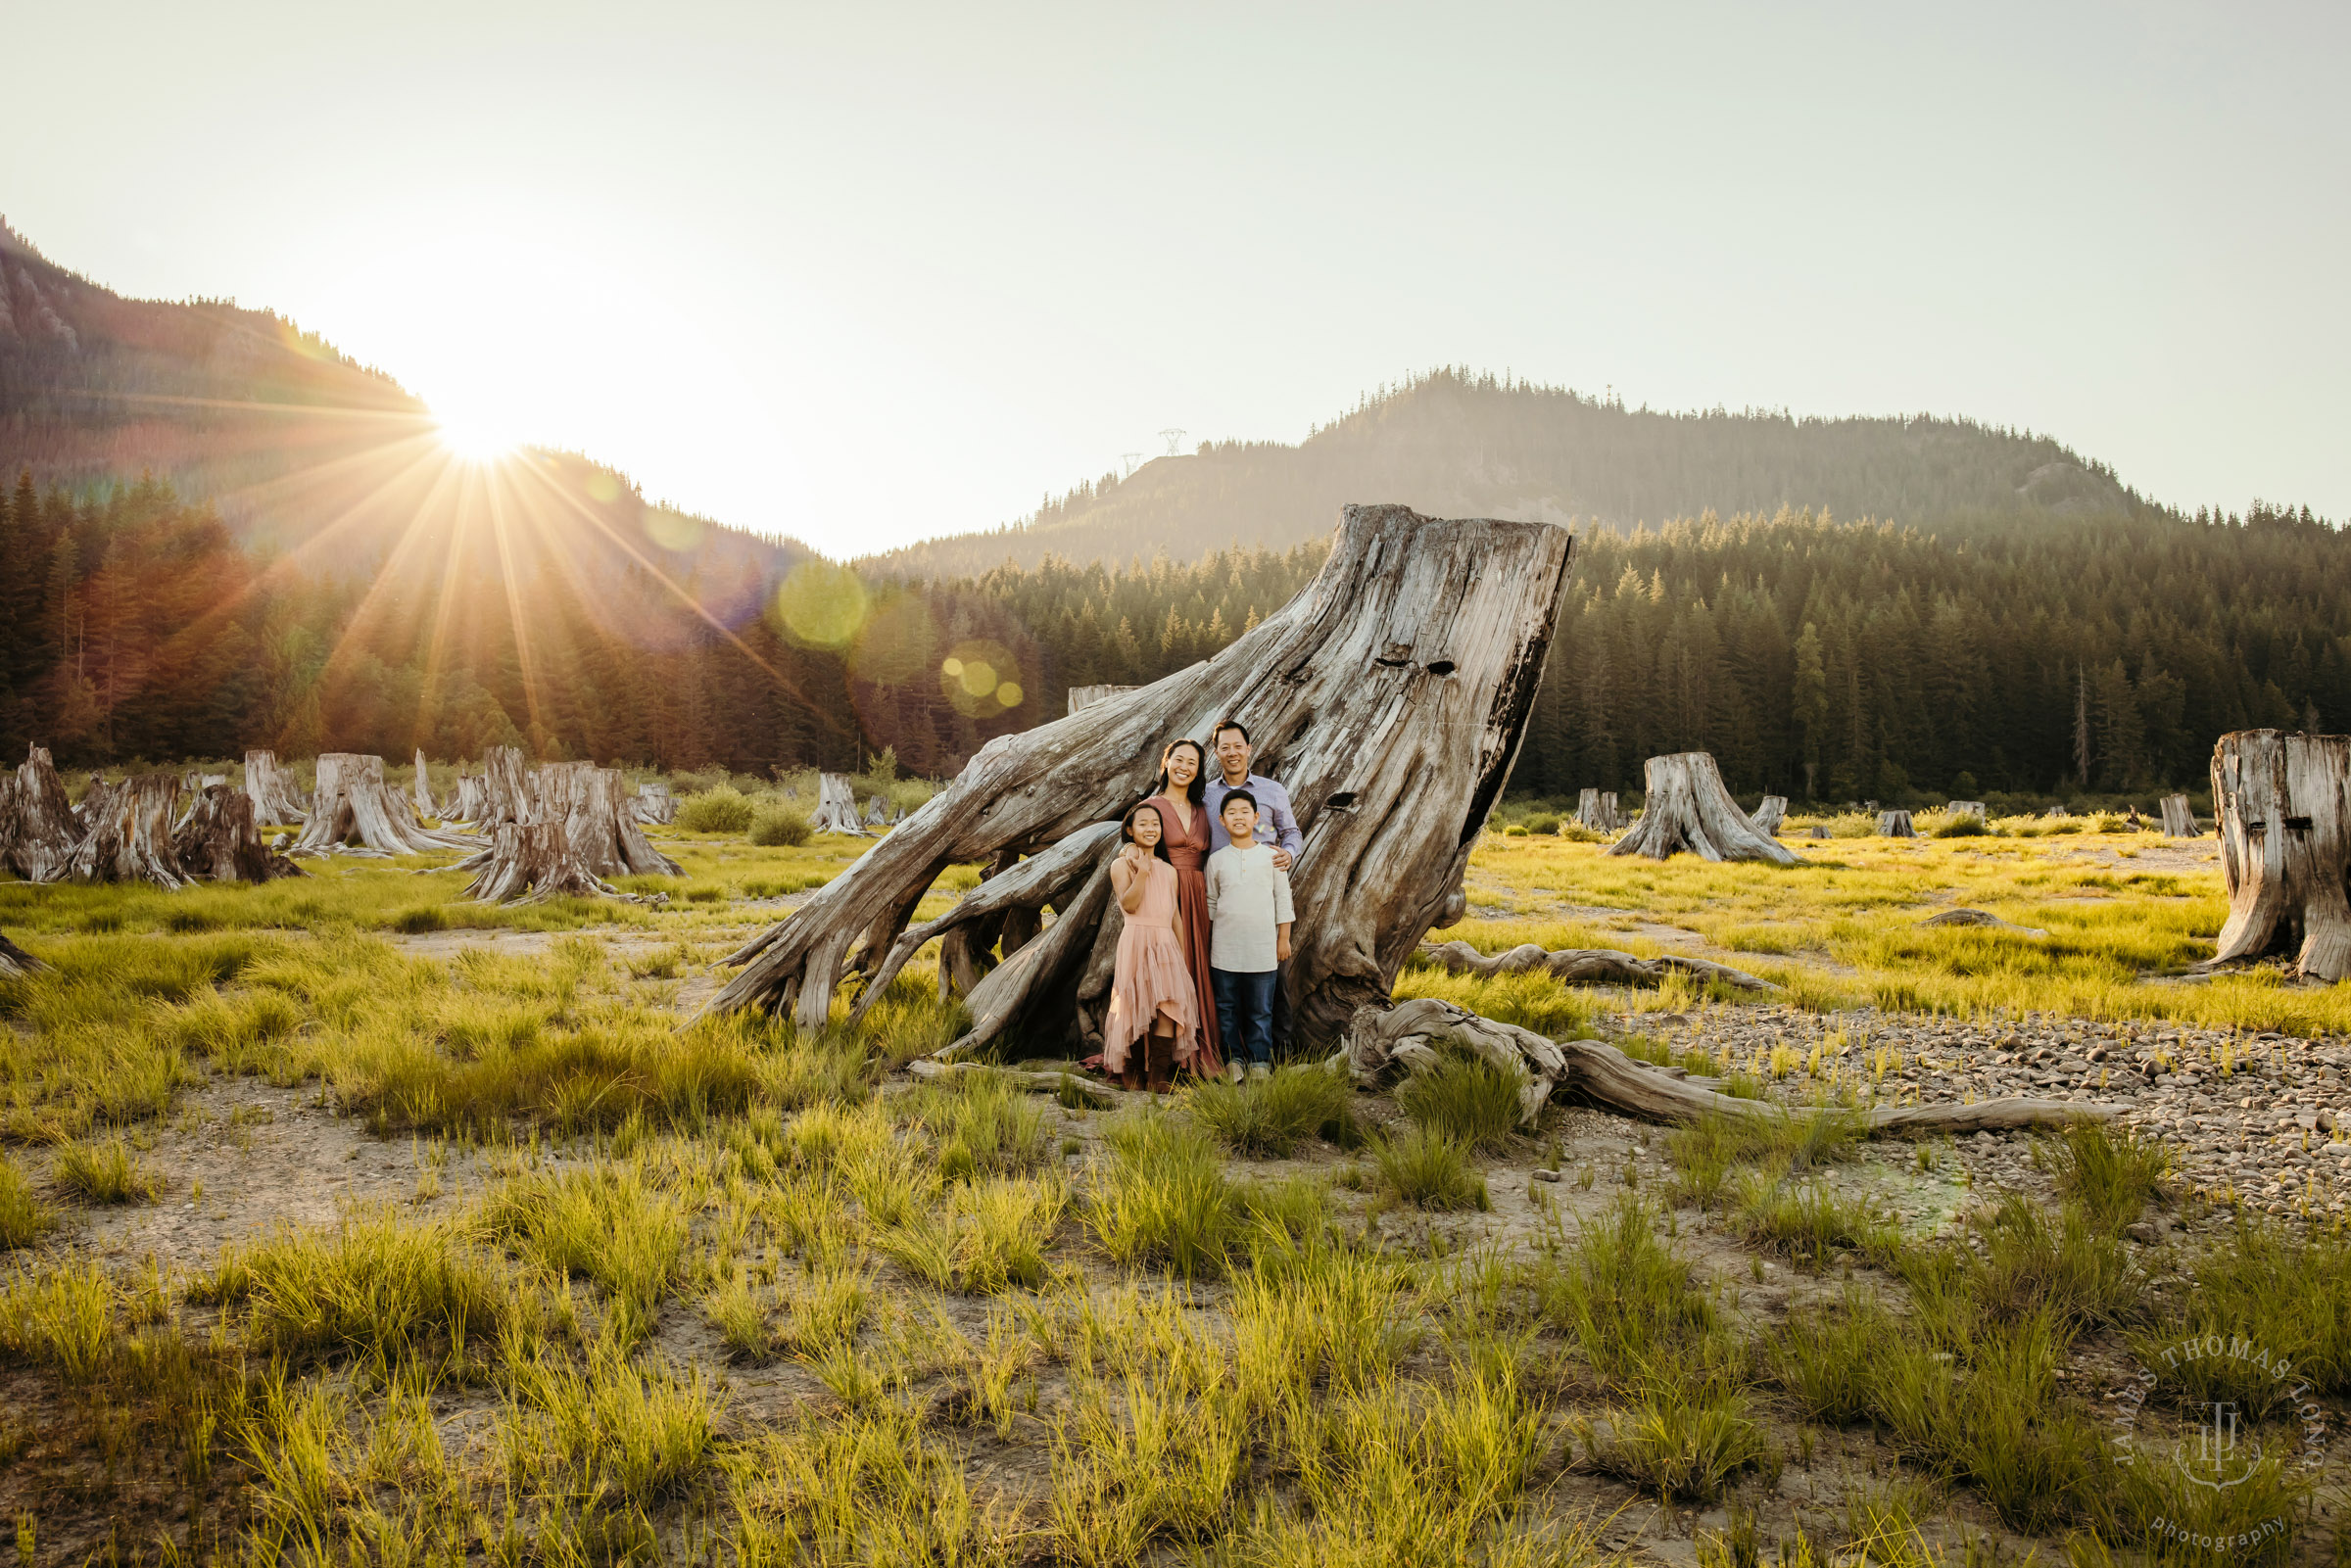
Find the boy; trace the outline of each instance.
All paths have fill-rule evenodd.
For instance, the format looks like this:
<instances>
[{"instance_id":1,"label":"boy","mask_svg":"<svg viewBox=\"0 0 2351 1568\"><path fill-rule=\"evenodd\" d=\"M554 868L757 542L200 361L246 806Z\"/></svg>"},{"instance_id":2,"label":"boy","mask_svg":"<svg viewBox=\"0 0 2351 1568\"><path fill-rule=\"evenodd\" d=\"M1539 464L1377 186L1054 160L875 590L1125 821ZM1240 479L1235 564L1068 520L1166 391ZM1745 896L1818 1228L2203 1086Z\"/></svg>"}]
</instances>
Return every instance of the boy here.
<instances>
[{"instance_id":1,"label":"boy","mask_svg":"<svg viewBox=\"0 0 2351 1568\"><path fill-rule=\"evenodd\" d=\"M1273 1002L1279 964L1290 957L1293 912L1287 873L1276 866L1274 846L1254 841L1259 804L1247 789L1234 789L1225 795L1218 812L1229 841L1208 857L1204 878L1211 925L1211 968L1219 1026L1235 1082L1243 1076L1243 1048L1247 1052L1246 1071L1251 1078L1271 1075Z\"/></svg>"}]
</instances>

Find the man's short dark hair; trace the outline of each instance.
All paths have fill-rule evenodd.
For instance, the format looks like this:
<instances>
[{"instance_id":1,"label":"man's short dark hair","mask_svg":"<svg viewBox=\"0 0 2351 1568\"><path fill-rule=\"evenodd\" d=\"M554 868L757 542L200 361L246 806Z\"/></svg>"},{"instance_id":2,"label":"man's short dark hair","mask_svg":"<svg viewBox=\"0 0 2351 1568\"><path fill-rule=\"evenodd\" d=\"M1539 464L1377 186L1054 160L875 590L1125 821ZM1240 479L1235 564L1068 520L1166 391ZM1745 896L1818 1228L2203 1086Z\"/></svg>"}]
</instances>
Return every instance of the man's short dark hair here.
<instances>
[{"instance_id":1,"label":"man's short dark hair","mask_svg":"<svg viewBox=\"0 0 2351 1568\"><path fill-rule=\"evenodd\" d=\"M1247 789L1234 789L1227 793L1219 808L1220 817L1236 801L1246 802L1254 813L1261 809L1255 796Z\"/></svg>"},{"instance_id":2,"label":"man's short dark hair","mask_svg":"<svg viewBox=\"0 0 2351 1568\"><path fill-rule=\"evenodd\" d=\"M1246 728L1235 718L1227 717L1217 724L1212 730L1211 741L1212 745L1224 731L1230 730L1240 733L1245 743L1254 743Z\"/></svg>"}]
</instances>

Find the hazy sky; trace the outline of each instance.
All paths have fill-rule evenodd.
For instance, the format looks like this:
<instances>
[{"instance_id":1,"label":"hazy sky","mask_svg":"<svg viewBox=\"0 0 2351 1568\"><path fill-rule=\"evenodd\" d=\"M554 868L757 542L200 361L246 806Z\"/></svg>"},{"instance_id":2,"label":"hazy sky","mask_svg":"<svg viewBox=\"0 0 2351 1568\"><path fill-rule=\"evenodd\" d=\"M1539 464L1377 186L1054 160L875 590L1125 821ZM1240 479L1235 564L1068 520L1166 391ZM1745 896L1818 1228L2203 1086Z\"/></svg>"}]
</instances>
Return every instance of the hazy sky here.
<instances>
[{"instance_id":1,"label":"hazy sky","mask_svg":"<svg viewBox=\"0 0 2351 1568\"><path fill-rule=\"evenodd\" d=\"M1443 362L1495 369L1667 407L1783 405L1799 412L1952 412L2054 434L2163 501L2241 505L2255 495L2351 517L2351 119L2340 112L2351 7L2178 6L933 6L89 4L11 6L0 213L55 261L127 294L228 296L284 310L464 421L586 451L636 475L648 495L845 554L1007 520L1178 426L1202 438L1298 439L1383 381Z\"/></svg>"}]
</instances>

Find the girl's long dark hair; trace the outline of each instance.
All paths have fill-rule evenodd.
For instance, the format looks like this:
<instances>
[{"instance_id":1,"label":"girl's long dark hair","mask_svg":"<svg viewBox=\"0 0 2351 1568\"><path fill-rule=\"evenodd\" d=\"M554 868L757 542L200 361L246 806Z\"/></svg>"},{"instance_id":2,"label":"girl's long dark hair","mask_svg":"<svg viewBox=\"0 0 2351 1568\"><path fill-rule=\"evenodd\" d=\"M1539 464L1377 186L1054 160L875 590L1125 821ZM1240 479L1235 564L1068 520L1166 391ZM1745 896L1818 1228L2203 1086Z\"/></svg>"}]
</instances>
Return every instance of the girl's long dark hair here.
<instances>
[{"instance_id":1,"label":"girl's long dark hair","mask_svg":"<svg viewBox=\"0 0 2351 1568\"><path fill-rule=\"evenodd\" d=\"M1163 862L1173 863L1167 848L1168 830L1165 816L1157 807L1144 802L1130 809L1122 822L1121 839L1125 842L1134 842L1133 826L1136 816L1148 809L1159 819L1162 831L1159 840L1152 846L1154 855Z\"/></svg>"},{"instance_id":2,"label":"girl's long dark hair","mask_svg":"<svg viewBox=\"0 0 2351 1568\"><path fill-rule=\"evenodd\" d=\"M1195 774L1186 790L1186 795L1190 804L1197 806L1204 805L1207 774L1205 750L1198 741L1185 737L1170 743L1163 752L1162 766L1155 784L1155 792L1165 794L1168 788L1169 779L1165 757L1178 746L1188 746L1194 751L1197 764Z\"/></svg>"}]
</instances>

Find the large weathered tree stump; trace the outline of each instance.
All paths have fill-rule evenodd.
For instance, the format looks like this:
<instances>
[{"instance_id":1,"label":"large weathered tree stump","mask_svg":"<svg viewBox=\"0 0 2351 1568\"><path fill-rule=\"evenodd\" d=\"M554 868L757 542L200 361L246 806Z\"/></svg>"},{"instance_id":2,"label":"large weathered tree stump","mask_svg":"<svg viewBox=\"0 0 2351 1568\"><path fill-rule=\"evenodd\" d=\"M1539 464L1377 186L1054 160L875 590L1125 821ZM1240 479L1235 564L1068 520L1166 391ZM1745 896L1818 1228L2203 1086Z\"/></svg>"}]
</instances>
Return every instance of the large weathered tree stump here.
<instances>
[{"instance_id":1,"label":"large weathered tree stump","mask_svg":"<svg viewBox=\"0 0 2351 1568\"><path fill-rule=\"evenodd\" d=\"M2163 832L2166 837L2199 837L2202 831L2183 792L2163 796L2160 805Z\"/></svg>"},{"instance_id":2,"label":"large weathered tree stump","mask_svg":"<svg viewBox=\"0 0 2351 1568\"><path fill-rule=\"evenodd\" d=\"M1010 865L966 901L992 900L1005 921L1004 958L966 998L976 1024L950 1053L1018 1030L1032 1049L1090 1045L1115 950L1118 925L1106 917L1112 822L1151 790L1163 746L1180 736L1204 741L1218 719L1235 715L1253 735L1259 770L1285 782L1307 839L1290 877L1299 919L1287 979L1296 1039L1312 1046L1332 1044L1362 1005L1381 1001L1421 936L1459 896L1469 854L1515 758L1548 648L1572 537L1541 523L1429 519L1399 505L1348 506L1323 569L1297 596L1213 659L1035 729L989 741L951 784L792 915L732 957L745 967L709 1007L791 1009L804 1027L823 1023L845 970L878 977L919 900L949 863ZM1052 859L1049 875L1000 857ZM1044 905L1056 919L1038 930Z\"/></svg>"},{"instance_id":3,"label":"large weathered tree stump","mask_svg":"<svg viewBox=\"0 0 2351 1568\"><path fill-rule=\"evenodd\" d=\"M1756 831L1769 836L1775 836L1786 820L1788 802L1786 797L1777 795L1767 795L1762 798L1756 811L1751 819Z\"/></svg>"},{"instance_id":4,"label":"large weathered tree stump","mask_svg":"<svg viewBox=\"0 0 2351 1568\"><path fill-rule=\"evenodd\" d=\"M647 838L633 810L624 776L618 769L600 769L588 764L573 787L563 823L575 853L590 872L601 878L635 875L679 876L680 864L656 850Z\"/></svg>"},{"instance_id":5,"label":"large weathered tree stump","mask_svg":"<svg viewBox=\"0 0 2351 1568\"><path fill-rule=\"evenodd\" d=\"M1916 838L1916 832L1912 813L1906 810L1886 810L1879 814L1877 832L1879 836L1902 838Z\"/></svg>"},{"instance_id":6,"label":"large weathered tree stump","mask_svg":"<svg viewBox=\"0 0 2351 1568\"><path fill-rule=\"evenodd\" d=\"M260 835L250 795L220 783L200 790L173 834L173 851L188 879L262 882L276 879L308 875L286 856L273 852Z\"/></svg>"},{"instance_id":7,"label":"large weathered tree stump","mask_svg":"<svg viewBox=\"0 0 2351 1568\"><path fill-rule=\"evenodd\" d=\"M813 826L816 831L863 836L864 829L857 811L850 777L844 774L822 773L819 782L819 804L813 818Z\"/></svg>"},{"instance_id":8,"label":"large weathered tree stump","mask_svg":"<svg viewBox=\"0 0 2351 1568\"><path fill-rule=\"evenodd\" d=\"M654 780L641 784L631 806L632 811L641 823L666 825L675 822L676 802L666 781Z\"/></svg>"},{"instance_id":9,"label":"large weathered tree stump","mask_svg":"<svg viewBox=\"0 0 2351 1568\"><path fill-rule=\"evenodd\" d=\"M1649 758L1645 767L1646 799L1643 814L1637 826L1607 851L1612 855L1638 854L1660 860L1687 849L1710 861L1754 860L1780 865L1795 865L1797 857L1768 834L1758 831L1731 797L1709 753L1694 752Z\"/></svg>"},{"instance_id":10,"label":"large weathered tree stump","mask_svg":"<svg viewBox=\"0 0 2351 1568\"><path fill-rule=\"evenodd\" d=\"M601 769L591 763L544 764L529 775L524 791L526 822L506 826L558 828L560 835L493 833L490 843L451 869L476 874L475 886L497 890L473 895L502 902L546 884L557 892L621 896L604 879L627 875L680 875L679 863L657 852L644 835L619 769Z\"/></svg>"},{"instance_id":11,"label":"large weathered tree stump","mask_svg":"<svg viewBox=\"0 0 2351 1568\"><path fill-rule=\"evenodd\" d=\"M28 882L47 882L59 878L85 831L45 749L36 745L12 775L0 776L0 863Z\"/></svg>"},{"instance_id":12,"label":"large weathered tree stump","mask_svg":"<svg viewBox=\"0 0 2351 1568\"><path fill-rule=\"evenodd\" d=\"M501 824L494 830L490 848L475 860L481 864L465 895L484 902L535 903L560 896L624 897L620 890L597 876L577 854L562 821Z\"/></svg>"},{"instance_id":13,"label":"large weathered tree stump","mask_svg":"<svg viewBox=\"0 0 2351 1568\"><path fill-rule=\"evenodd\" d=\"M2231 904L2213 958L2198 968L2293 952L2300 974L2333 982L2351 974L2351 903L2345 884L2351 854L2351 737L2251 730L2224 735L2215 747L2212 775L2225 883Z\"/></svg>"},{"instance_id":14,"label":"large weathered tree stump","mask_svg":"<svg viewBox=\"0 0 2351 1568\"><path fill-rule=\"evenodd\" d=\"M450 830L426 830L419 824L403 794L388 787L381 756L325 752L316 759L317 780L312 814L291 851L296 854L319 854L360 849L385 855L420 854L476 848L479 838Z\"/></svg>"},{"instance_id":15,"label":"large weathered tree stump","mask_svg":"<svg viewBox=\"0 0 2351 1568\"><path fill-rule=\"evenodd\" d=\"M522 751L513 747L494 746L486 750L482 784L483 798L481 814L471 820L482 830L504 822L523 822L531 820L531 785Z\"/></svg>"},{"instance_id":16,"label":"large weathered tree stump","mask_svg":"<svg viewBox=\"0 0 2351 1568\"><path fill-rule=\"evenodd\" d=\"M1491 1020L1440 999L1419 997L1386 1008L1367 1007L1356 1016L1336 1057L1359 1081L1369 1083L1436 1064L1446 1043L1474 1053L1522 1077L1521 1122L1531 1122L1543 1104L1556 1095L1643 1120L1685 1123L1707 1116L1766 1119L1790 1114L1774 1102L1736 1097L1716 1091L1711 1082L1633 1060L1611 1045L1589 1039L1556 1041L1522 1027ZM2111 1118L2123 1108L2093 1103L2013 1098L1968 1104L1881 1108L1861 1114L1862 1129L1871 1134L1951 1135Z\"/></svg>"},{"instance_id":17,"label":"large weathered tree stump","mask_svg":"<svg viewBox=\"0 0 2351 1568\"><path fill-rule=\"evenodd\" d=\"M97 801L89 804L87 829L59 873L49 879L90 883L146 881L169 891L183 886L190 879L175 854L171 832L180 783L173 774L157 772L139 775L105 789Z\"/></svg>"},{"instance_id":18,"label":"large weathered tree stump","mask_svg":"<svg viewBox=\"0 0 2351 1568\"><path fill-rule=\"evenodd\" d=\"M244 790L253 805L256 823L285 826L306 822L310 805L289 775L278 763L272 750L250 750L246 753Z\"/></svg>"}]
</instances>

